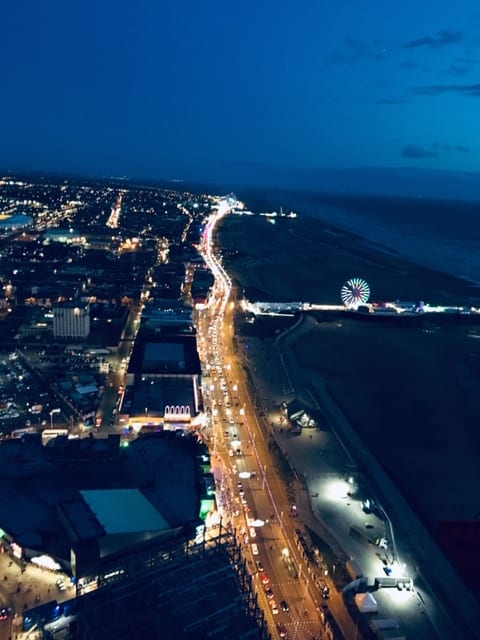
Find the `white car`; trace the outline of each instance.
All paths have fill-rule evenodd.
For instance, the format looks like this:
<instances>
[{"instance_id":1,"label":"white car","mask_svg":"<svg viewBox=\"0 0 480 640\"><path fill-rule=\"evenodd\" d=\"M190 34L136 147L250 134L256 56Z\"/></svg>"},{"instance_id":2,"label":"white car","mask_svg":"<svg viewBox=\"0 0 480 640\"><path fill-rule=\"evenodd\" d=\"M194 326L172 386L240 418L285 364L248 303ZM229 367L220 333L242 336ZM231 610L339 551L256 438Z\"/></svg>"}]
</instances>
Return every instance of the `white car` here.
<instances>
[{"instance_id":1,"label":"white car","mask_svg":"<svg viewBox=\"0 0 480 640\"><path fill-rule=\"evenodd\" d=\"M251 538L255 538L256 536L256 531L254 527L250 527L249 531L250 535Z\"/></svg>"},{"instance_id":2,"label":"white car","mask_svg":"<svg viewBox=\"0 0 480 640\"><path fill-rule=\"evenodd\" d=\"M252 543L251 546L252 554L255 555L259 555L259 552L258 547L256 543Z\"/></svg>"}]
</instances>

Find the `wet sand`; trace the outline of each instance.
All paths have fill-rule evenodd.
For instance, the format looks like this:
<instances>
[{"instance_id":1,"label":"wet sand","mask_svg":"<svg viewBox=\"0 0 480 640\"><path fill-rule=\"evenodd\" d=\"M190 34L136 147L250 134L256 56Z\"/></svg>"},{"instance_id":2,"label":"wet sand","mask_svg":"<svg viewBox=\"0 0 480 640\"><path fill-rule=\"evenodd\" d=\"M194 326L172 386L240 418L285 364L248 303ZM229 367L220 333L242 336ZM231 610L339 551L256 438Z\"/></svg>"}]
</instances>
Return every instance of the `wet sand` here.
<instances>
[{"instance_id":1,"label":"wet sand","mask_svg":"<svg viewBox=\"0 0 480 640\"><path fill-rule=\"evenodd\" d=\"M480 327L431 322L422 326L399 325L390 322L374 323L345 318L332 320L325 316L310 332L299 339L294 348L299 365L310 367L327 381L327 388L350 422L434 535L441 521L480 519L478 488L480 480L480 402L480 337ZM313 219L277 219L276 225L269 223L266 218L233 216L223 221L219 236L227 265L248 297L260 300L293 300L339 304L341 287L344 281L354 276L363 277L370 283L371 300L423 300L432 304L480 304L480 289L459 278L416 265L396 254Z\"/></svg>"},{"instance_id":2,"label":"wet sand","mask_svg":"<svg viewBox=\"0 0 480 640\"><path fill-rule=\"evenodd\" d=\"M350 233L339 230L316 219L300 216L295 219L277 218L273 225L267 217L251 216L230 216L223 220L220 233L221 243L225 250L225 259L250 298L270 300L299 300L327 304L341 304L340 290L344 282L353 277L362 277L370 284L371 300L406 300L423 301L438 304L480 304L480 289L462 279L417 265L403 258L395 252Z\"/></svg>"}]
</instances>

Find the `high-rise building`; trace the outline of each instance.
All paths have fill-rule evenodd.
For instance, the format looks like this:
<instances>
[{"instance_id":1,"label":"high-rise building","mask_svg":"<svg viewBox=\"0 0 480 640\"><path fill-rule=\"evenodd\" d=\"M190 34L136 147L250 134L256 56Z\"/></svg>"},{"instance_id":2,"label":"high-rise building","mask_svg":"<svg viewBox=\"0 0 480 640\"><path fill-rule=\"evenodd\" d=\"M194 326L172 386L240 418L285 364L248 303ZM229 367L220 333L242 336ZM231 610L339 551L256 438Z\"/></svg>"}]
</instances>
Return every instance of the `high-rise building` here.
<instances>
[{"instance_id":1,"label":"high-rise building","mask_svg":"<svg viewBox=\"0 0 480 640\"><path fill-rule=\"evenodd\" d=\"M90 330L90 326L89 303L78 301L56 303L53 307L53 333L55 338L78 339L83 339L88 337Z\"/></svg>"}]
</instances>

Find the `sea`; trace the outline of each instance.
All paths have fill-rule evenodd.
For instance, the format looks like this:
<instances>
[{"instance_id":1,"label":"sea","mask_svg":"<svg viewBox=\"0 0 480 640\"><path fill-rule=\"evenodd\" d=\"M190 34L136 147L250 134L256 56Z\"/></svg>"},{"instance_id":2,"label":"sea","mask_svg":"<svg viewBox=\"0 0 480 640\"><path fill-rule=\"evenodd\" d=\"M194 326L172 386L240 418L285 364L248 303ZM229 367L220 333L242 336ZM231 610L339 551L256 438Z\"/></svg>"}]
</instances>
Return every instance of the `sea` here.
<instances>
[{"instance_id":1,"label":"sea","mask_svg":"<svg viewBox=\"0 0 480 640\"><path fill-rule=\"evenodd\" d=\"M388 196L354 195L317 193L310 191L256 191L245 195L245 204L254 211L283 209L285 214L291 211L311 216L337 228L346 230L396 252L416 263L463 278L480 286L480 201L438 200L413 197L407 198Z\"/></svg>"}]
</instances>

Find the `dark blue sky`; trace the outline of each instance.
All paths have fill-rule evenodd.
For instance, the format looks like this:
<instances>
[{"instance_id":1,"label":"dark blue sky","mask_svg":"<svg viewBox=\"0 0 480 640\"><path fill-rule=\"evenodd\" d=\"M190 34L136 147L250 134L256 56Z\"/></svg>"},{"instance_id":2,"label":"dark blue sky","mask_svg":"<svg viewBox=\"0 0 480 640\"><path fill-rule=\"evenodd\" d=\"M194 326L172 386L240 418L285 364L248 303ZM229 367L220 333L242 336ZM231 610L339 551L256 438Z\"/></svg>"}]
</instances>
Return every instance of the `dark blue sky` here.
<instances>
[{"instance_id":1,"label":"dark blue sky","mask_svg":"<svg viewBox=\"0 0 480 640\"><path fill-rule=\"evenodd\" d=\"M3 0L0 24L0 48L2 64L0 114L0 166L136 177L226 180L287 169L308 170L317 168L404 167L472 172L480 170L480 5L474 0L295 0L94 0Z\"/></svg>"}]
</instances>

